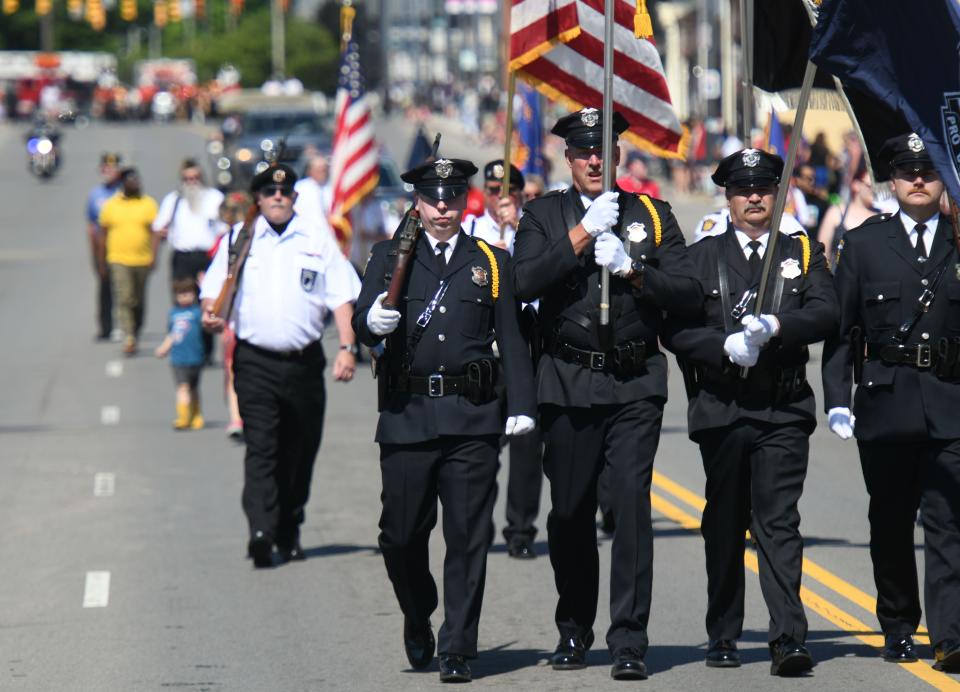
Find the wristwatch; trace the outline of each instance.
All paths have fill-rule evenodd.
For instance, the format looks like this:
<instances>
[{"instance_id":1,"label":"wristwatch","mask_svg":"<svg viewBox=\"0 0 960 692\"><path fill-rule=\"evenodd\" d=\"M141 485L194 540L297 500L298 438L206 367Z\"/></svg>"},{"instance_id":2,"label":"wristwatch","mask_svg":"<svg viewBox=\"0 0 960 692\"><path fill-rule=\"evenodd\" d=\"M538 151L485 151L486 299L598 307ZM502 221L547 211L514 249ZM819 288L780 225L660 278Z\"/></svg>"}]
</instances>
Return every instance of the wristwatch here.
<instances>
[{"instance_id":1,"label":"wristwatch","mask_svg":"<svg viewBox=\"0 0 960 692\"><path fill-rule=\"evenodd\" d=\"M638 276L642 276L645 270L645 263L641 260L634 260L631 264L631 270L632 274L631 278Z\"/></svg>"},{"instance_id":2,"label":"wristwatch","mask_svg":"<svg viewBox=\"0 0 960 692\"><path fill-rule=\"evenodd\" d=\"M356 357L359 353L359 349L356 343L352 343L350 344L341 344L340 349L346 351L352 355Z\"/></svg>"}]
</instances>

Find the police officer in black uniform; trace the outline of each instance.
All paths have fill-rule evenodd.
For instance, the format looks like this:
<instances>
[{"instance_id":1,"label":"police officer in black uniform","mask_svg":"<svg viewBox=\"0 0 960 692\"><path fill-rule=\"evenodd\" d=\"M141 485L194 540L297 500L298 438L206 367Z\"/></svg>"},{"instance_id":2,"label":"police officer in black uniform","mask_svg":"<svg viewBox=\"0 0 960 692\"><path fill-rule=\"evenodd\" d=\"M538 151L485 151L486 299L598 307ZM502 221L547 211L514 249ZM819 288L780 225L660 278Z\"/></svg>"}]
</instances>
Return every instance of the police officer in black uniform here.
<instances>
[{"instance_id":1,"label":"police officer in black uniform","mask_svg":"<svg viewBox=\"0 0 960 692\"><path fill-rule=\"evenodd\" d=\"M706 475L706 503L701 530L705 541L708 582L707 632L710 640L705 664L712 667L735 667L741 664L735 641L741 637L744 612L744 535L748 527L757 543L761 587L770 615L769 638L773 675L795 675L810 669L814 663L804 645L807 623L800 597L803 547L798 506L808 465L809 439L816 425L815 398L806 376L808 345L830 337L839 325L839 307L820 243L811 242L803 231L778 235L760 318L753 318L762 267L768 248L773 207L784 164L780 157L754 149L745 149L721 160L712 178L717 185L725 186L731 220L725 233L704 238L689 248L704 295L703 309L698 316L670 318L663 343L676 354L683 370L689 399L689 437L699 445Z\"/></svg>"},{"instance_id":2,"label":"police officer in black uniform","mask_svg":"<svg viewBox=\"0 0 960 692\"><path fill-rule=\"evenodd\" d=\"M855 434L869 497L870 549L878 595L876 613L885 636L884 659L899 662L918 660L912 637L922 617L914 550L914 524L919 506L924 530L926 619L938 669L960 673L960 397L960 262L953 224L938 210L943 184L920 137L911 132L887 141L877 156L878 180L892 172L893 190L901 208L897 214L879 214L845 235L839 253L836 280L842 312L841 334L826 345L823 367L824 388L830 428L844 440ZM858 384L851 413L851 377Z\"/></svg>"},{"instance_id":3,"label":"police officer in black uniform","mask_svg":"<svg viewBox=\"0 0 960 692\"><path fill-rule=\"evenodd\" d=\"M384 388L376 439L380 446L383 489L379 544L404 617L404 642L409 663L416 669L427 667L433 658L434 640L429 619L438 604L437 588L429 570L428 539L437 518L437 498L443 503L444 567L444 621L439 633L440 677L443 682L469 681L472 675L466 659L476 657L479 618L484 587L487 551L493 539L492 520L498 465L499 437L529 433L535 427L535 395L528 347L520 333L518 300L513 292L509 254L463 232L459 223L466 205L467 179L478 170L470 161L443 158L406 172L401 178L415 186L415 204L423 227L405 281L402 299L396 310L384 307L385 291L396 265L397 240L376 244L366 270L354 324L361 342L372 347L387 339L378 375ZM506 389L506 412L496 390L497 369L493 353L494 339L498 346Z\"/></svg>"},{"instance_id":4,"label":"police officer in black uniform","mask_svg":"<svg viewBox=\"0 0 960 692\"><path fill-rule=\"evenodd\" d=\"M547 521L550 556L559 597L554 618L561 637L550 663L557 670L582 668L593 641L599 582L599 563L596 539L597 479L605 465L610 476L611 502L617 527L612 546L611 621L606 640L614 660L612 676L620 680L646 677L645 658L651 590L653 541L649 490L667 390L665 357L657 348L663 310L697 309L702 299L679 227L667 203L618 190L602 193L602 112L589 107L560 119L551 131L567 140L566 157L574 183L567 190L548 194L527 204L515 242L514 277L521 300L539 300L545 350L538 363L538 400L545 439L544 470L551 483L552 508ZM601 266L611 270L610 330L599 327ZM618 135L628 127L621 113L613 113L613 129Z\"/></svg>"}]
</instances>

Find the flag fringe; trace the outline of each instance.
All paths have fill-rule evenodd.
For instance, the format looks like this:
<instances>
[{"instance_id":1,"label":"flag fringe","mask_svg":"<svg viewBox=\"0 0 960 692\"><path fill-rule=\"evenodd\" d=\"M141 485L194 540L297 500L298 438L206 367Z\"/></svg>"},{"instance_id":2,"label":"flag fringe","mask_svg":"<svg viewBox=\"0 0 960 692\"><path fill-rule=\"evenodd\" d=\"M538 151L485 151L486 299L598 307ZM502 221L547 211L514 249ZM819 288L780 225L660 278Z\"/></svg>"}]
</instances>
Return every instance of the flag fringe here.
<instances>
[{"instance_id":1,"label":"flag fringe","mask_svg":"<svg viewBox=\"0 0 960 692\"><path fill-rule=\"evenodd\" d=\"M789 89L777 92L768 92L756 87L754 91L756 107L760 110L768 111L772 108L776 112L795 110L799 104L800 89ZM811 90L808 105L808 109L832 111L847 111L843 98L833 89L826 89L816 88Z\"/></svg>"}]
</instances>

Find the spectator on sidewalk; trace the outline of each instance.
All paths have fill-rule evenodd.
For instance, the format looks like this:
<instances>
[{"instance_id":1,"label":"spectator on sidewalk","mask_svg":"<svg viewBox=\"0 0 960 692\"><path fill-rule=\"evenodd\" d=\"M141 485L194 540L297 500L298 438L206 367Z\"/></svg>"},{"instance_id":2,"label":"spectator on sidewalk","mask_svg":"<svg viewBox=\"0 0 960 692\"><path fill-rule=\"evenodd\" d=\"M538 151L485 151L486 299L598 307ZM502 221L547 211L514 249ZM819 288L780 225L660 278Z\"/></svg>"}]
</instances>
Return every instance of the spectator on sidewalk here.
<instances>
[{"instance_id":1,"label":"spectator on sidewalk","mask_svg":"<svg viewBox=\"0 0 960 692\"><path fill-rule=\"evenodd\" d=\"M175 304L169 312L167 335L154 352L159 359L169 355L176 385L176 418L172 426L177 430L202 429L205 424L200 409L199 382L204 360L201 319L202 315L197 299L197 288L195 280L190 277L180 277L173 281Z\"/></svg>"},{"instance_id":2,"label":"spectator on sidewalk","mask_svg":"<svg viewBox=\"0 0 960 692\"><path fill-rule=\"evenodd\" d=\"M116 193L120 186L119 175L120 154L105 151L101 156L99 168L101 182L90 191L86 206L87 230L93 263L98 282L97 319L98 330L96 338L101 341L110 340L113 329L113 299L108 268L102 260L102 248L103 238L98 221L100 212L105 202Z\"/></svg>"}]
</instances>

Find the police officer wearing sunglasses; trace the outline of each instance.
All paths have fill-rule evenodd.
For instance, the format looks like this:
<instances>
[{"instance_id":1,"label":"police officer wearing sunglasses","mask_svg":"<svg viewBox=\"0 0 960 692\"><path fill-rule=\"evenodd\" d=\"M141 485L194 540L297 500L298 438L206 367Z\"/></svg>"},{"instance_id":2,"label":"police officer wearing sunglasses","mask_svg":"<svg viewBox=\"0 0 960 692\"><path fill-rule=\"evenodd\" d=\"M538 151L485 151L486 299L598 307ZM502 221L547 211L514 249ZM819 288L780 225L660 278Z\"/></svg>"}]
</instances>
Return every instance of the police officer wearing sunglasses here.
<instances>
[{"instance_id":1,"label":"police officer wearing sunglasses","mask_svg":"<svg viewBox=\"0 0 960 692\"><path fill-rule=\"evenodd\" d=\"M382 485L379 545L404 618L403 638L409 664L417 670L428 667L437 648L441 682L465 682L473 677L467 660L477 655L478 627L485 580L487 551L491 545L500 435L526 435L535 428L535 399L529 351L519 326L520 305L512 289L509 253L465 233L461 226L469 178L478 170L470 161L442 158L404 173L401 179L415 186L415 205L422 227L396 309L384 306L388 286L397 265L398 238L375 245L366 270L353 324L361 342L371 347L387 343L378 374L382 392L376 438L380 446ZM438 605L438 590L429 569L428 540L437 519L437 499L443 504L443 534L446 550L443 573L444 619L435 642L429 618ZM498 347L507 399L498 398L494 339Z\"/></svg>"},{"instance_id":2,"label":"police officer wearing sunglasses","mask_svg":"<svg viewBox=\"0 0 960 692\"><path fill-rule=\"evenodd\" d=\"M758 545L760 584L770 614L769 643L773 674L785 676L807 672L814 664L804 644L808 628L799 594L803 548L798 507L808 464L809 438L816 425L814 394L805 377L809 345L829 337L839 325L838 303L820 243L810 242L802 230L791 236L781 231L774 248L761 317L753 318L763 263L771 238L771 216L784 165L778 156L747 148L720 161L712 180L725 188L731 222L724 233L702 239L689 248L702 289L703 307L698 314L669 319L663 343L678 356L689 397L688 420L690 438L699 445L706 477L706 504L702 525L707 563L708 595L706 626L708 637L707 667L736 667L741 664L736 641L741 637L744 612L744 535L747 528Z\"/></svg>"},{"instance_id":3,"label":"police officer wearing sunglasses","mask_svg":"<svg viewBox=\"0 0 960 692\"><path fill-rule=\"evenodd\" d=\"M351 381L355 370L357 348L351 322L354 302L359 293L359 278L326 231L293 214L295 173L290 167L272 165L252 179L251 189L260 212L252 226L253 241L242 270L230 320L237 336L234 364L235 385L246 438L245 475L242 502L250 527L249 555L258 569L274 565L274 546L281 561L305 559L299 535L310 488L313 465L320 444L326 398L323 373L327 361L321 344L326 316L332 312L341 344L333 360L333 379ZM221 243L201 286L204 327L219 332L225 323L211 311L227 274L229 245L237 242L242 223L231 231L230 242Z\"/></svg>"}]
</instances>

